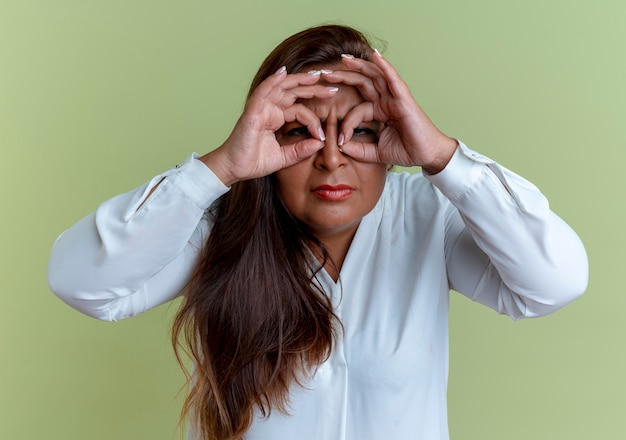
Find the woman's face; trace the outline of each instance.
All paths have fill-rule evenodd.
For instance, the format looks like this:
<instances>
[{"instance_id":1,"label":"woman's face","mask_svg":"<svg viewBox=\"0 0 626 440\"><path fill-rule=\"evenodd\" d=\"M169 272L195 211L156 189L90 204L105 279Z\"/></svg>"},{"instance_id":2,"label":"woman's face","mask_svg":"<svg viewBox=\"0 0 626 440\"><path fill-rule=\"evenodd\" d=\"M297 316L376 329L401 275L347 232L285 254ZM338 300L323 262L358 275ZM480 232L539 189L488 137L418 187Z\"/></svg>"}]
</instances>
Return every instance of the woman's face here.
<instances>
[{"instance_id":1,"label":"woman's face","mask_svg":"<svg viewBox=\"0 0 626 440\"><path fill-rule=\"evenodd\" d=\"M337 141L342 119L350 110L364 100L356 88L342 84L332 84L340 89L333 98L325 99L314 98L300 101L320 118L326 137L324 147L317 153L301 162L276 172L278 193L285 206L292 215L308 226L310 232L319 239L353 233L364 216L374 208L382 192L385 181L387 166L383 164L359 162L339 151ZM286 145L310 136L306 128L296 122L284 125L276 134L279 144ZM355 130L351 142L376 143L381 124L377 121L361 122Z\"/></svg>"}]
</instances>

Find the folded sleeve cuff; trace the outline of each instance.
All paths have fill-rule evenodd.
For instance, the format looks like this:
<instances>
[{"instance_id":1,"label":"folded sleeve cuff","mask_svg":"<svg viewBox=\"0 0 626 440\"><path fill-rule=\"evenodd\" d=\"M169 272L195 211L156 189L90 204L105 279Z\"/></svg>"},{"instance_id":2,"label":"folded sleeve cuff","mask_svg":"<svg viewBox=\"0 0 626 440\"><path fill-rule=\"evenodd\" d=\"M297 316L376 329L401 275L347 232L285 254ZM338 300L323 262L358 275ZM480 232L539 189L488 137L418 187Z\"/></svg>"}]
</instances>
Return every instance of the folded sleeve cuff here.
<instances>
[{"instance_id":1,"label":"folded sleeve cuff","mask_svg":"<svg viewBox=\"0 0 626 440\"><path fill-rule=\"evenodd\" d=\"M181 165L176 167L165 173L162 177L165 177L191 200L195 204L202 209L206 209L218 198L227 192L229 188L221 182L217 176L203 163L198 159L199 155L193 152Z\"/></svg>"},{"instance_id":2,"label":"folded sleeve cuff","mask_svg":"<svg viewBox=\"0 0 626 440\"><path fill-rule=\"evenodd\" d=\"M484 171L487 164L493 163L492 160L470 149L463 142L458 141L459 146L445 168L438 173L433 175L423 172L424 176L440 190L448 199L453 200L457 199L463 195L479 178Z\"/></svg>"}]
</instances>

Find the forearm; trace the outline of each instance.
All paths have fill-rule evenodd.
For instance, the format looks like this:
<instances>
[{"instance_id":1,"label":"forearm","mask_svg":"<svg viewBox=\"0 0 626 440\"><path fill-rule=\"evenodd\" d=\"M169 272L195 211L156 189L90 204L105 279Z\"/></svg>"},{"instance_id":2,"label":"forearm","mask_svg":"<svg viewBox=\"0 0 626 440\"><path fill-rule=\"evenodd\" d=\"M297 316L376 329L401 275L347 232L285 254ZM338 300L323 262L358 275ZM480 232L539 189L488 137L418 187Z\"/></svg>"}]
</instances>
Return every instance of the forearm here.
<instances>
[{"instance_id":1,"label":"forearm","mask_svg":"<svg viewBox=\"0 0 626 440\"><path fill-rule=\"evenodd\" d=\"M180 261L193 262L202 241L199 225L207 207L228 189L197 159L189 158L184 164L161 175L134 191L120 195L104 203L93 213L83 219L61 235L54 244L49 264L48 276L51 289L64 301L85 313L104 319L115 319L136 314L174 297L187 281L189 272ZM123 303L128 310L119 310L112 315L109 309L117 307L116 303ZM190 243L195 234L197 243ZM159 276L159 283L150 282Z\"/></svg>"},{"instance_id":2,"label":"forearm","mask_svg":"<svg viewBox=\"0 0 626 440\"><path fill-rule=\"evenodd\" d=\"M579 238L571 228L550 210L547 201L537 188L522 178L474 152L466 150L462 165L464 177L457 181L444 173L428 178L439 187L461 214L463 224L455 227L460 231L448 253L452 288L515 318L523 316L537 316L552 312L578 297L586 289L588 272L586 252ZM473 163L467 162L467 156L471 157Z\"/></svg>"}]
</instances>

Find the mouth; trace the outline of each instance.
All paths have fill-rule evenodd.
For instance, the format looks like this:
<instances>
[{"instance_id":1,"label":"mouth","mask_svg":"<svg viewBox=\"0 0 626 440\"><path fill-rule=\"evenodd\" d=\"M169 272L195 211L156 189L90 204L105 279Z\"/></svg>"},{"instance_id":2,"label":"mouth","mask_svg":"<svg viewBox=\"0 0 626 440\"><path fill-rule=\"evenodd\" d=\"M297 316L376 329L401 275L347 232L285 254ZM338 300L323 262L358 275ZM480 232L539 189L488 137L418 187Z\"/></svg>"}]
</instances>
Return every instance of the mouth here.
<instances>
[{"instance_id":1,"label":"mouth","mask_svg":"<svg viewBox=\"0 0 626 440\"><path fill-rule=\"evenodd\" d=\"M345 199L349 197L354 192L353 188L347 185L321 185L316 187L311 191L313 195L323 200L332 201L340 201Z\"/></svg>"}]
</instances>

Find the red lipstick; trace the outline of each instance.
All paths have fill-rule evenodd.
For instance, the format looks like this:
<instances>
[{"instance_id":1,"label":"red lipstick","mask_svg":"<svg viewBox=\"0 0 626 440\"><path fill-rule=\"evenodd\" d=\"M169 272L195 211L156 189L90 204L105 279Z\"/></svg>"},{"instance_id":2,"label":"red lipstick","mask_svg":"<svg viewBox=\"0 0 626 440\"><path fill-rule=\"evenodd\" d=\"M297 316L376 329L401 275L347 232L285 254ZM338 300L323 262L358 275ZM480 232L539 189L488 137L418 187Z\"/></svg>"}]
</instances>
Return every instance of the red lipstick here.
<instances>
[{"instance_id":1,"label":"red lipstick","mask_svg":"<svg viewBox=\"0 0 626 440\"><path fill-rule=\"evenodd\" d=\"M323 200L332 201L340 201L345 199L349 197L354 191L354 189L348 185L342 185L320 185L316 187L312 190L313 195Z\"/></svg>"}]
</instances>

